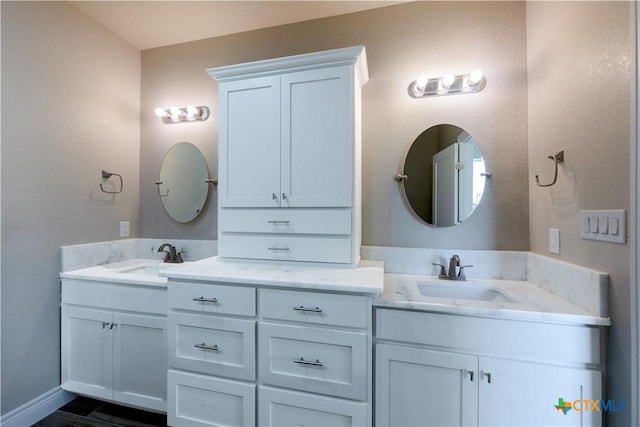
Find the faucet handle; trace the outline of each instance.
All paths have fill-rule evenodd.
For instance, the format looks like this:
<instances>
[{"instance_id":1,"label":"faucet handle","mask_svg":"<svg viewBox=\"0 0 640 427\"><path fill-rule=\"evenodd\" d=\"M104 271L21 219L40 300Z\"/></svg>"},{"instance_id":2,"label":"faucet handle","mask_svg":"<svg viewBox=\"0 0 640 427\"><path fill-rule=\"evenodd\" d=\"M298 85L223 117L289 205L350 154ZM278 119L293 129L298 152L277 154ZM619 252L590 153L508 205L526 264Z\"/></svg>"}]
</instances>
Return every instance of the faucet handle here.
<instances>
[{"instance_id":1,"label":"faucet handle","mask_svg":"<svg viewBox=\"0 0 640 427\"><path fill-rule=\"evenodd\" d=\"M460 266L460 269L458 275L458 280L466 280L466 277L464 273L464 268L471 267L473 267L473 265L463 265L465 266Z\"/></svg>"},{"instance_id":2,"label":"faucet handle","mask_svg":"<svg viewBox=\"0 0 640 427\"><path fill-rule=\"evenodd\" d=\"M432 263L432 265L437 266L441 267L440 268L439 278L448 278L447 273L446 275L446 270L444 265L437 263Z\"/></svg>"}]
</instances>

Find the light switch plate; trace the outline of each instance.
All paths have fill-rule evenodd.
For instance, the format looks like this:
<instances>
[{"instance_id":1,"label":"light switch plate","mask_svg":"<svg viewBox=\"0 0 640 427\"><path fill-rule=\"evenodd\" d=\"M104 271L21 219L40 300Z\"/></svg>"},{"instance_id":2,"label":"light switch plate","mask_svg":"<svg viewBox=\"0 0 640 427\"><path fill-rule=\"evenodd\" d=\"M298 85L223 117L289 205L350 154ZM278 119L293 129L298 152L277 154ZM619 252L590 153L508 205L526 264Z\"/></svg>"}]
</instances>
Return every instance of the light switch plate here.
<instances>
[{"instance_id":1,"label":"light switch plate","mask_svg":"<svg viewBox=\"0 0 640 427\"><path fill-rule=\"evenodd\" d=\"M128 237L130 234L130 222L128 221L121 221L120 224L120 237Z\"/></svg>"},{"instance_id":2,"label":"light switch plate","mask_svg":"<svg viewBox=\"0 0 640 427\"><path fill-rule=\"evenodd\" d=\"M626 210L582 210L580 213L580 237L584 239L597 240L615 243L626 244Z\"/></svg>"},{"instance_id":3,"label":"light switch plate","mask_svg":"<svg viewBox=\"0 0 640 427\"><path fill-rule=\"evenodd\" d=\"M559 229L549 229L549 252L556 254L560 254L560 233Z\"/></svg>"}]
</instances>

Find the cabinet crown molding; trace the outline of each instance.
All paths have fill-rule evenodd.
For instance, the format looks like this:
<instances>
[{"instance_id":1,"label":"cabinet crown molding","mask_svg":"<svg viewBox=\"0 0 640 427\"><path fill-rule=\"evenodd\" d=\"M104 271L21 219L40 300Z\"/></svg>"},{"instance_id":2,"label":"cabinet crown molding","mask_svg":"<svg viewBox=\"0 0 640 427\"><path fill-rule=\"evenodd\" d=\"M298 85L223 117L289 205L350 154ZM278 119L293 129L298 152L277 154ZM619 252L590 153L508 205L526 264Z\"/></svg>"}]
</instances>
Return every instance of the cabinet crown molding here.
<instances>
[{"instance_id":1,"label":"cabinet crown molding","mask_svg":"<svg viewBox=\"0 0 640 427\"><path fill-rule=\"evenodd\" d=\"M365 46L357 46L323 51L279 58L262 60L246 63L210 68L205 71L213 78L219 82L230 81L241 78L258 77L316 68L319 66L328 67L343 65L354 65L358 82L361 87L369 80Z\"/></svg>"}]
</instances>

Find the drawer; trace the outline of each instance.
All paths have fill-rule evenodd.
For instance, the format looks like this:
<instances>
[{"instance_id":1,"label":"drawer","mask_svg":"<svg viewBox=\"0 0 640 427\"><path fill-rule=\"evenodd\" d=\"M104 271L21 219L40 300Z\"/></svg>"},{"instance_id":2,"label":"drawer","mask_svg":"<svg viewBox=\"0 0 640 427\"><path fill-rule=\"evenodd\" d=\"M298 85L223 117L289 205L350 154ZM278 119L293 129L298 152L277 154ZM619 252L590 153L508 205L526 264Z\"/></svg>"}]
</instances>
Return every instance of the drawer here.
<instances>
[{"instance_id":1,"label":"drawer","mask_svg":"<svg viewBox=\"0 0 640 427\"><path fill-rule=\"evenodd\" d=\"M266 323L259 323L259 369L261 381L265 384L363 401L367 399L367 372L369 364L367 356L367 337L366 333L339 331L326 329Z\"/></svg>"},{"instance_id":2,"label":"drawer","mask_svg":"<svg viewBox=\"0 0 640 427\"><path fill-rule=\"evenodd\" d=\"M284 208L266 209L224 209L219 210L219 229L223 232L277 233L350 235L352 230L352 213L350 209L288 209Z\"/></svg>"},{"instance_id":3,"label":"drawer","mask_svg":"<svg viewBox=\"0 0 640 427\"><path fill-rule=\"evenodd\" d=\"M258 396L258 426L294 426L349 426L358 427L372 424L367 418L368 410L368 405L361 402L348 401L298 392L275 389L267 387L259 387Z\"/></svg>"},{"instance_id":4,"label":"drawer","mask_svg":"<svg viewBox=\"0 0 640 427\"><path fill-rule=\"evenodd\" d=\"M269 235L253 235L249 234L243 235L236 234L219 233L218 256L229 258L242 258L289 261L325 262L330 263L352 263L352 241L349 237L323 236Z\"/></svg>"},{"instance_id":5,"label":"drawer","mask_svg":"<svg viewBox=\"0 0 640 427\"><path fill-rule=\"evenodd\" d=\"M168 287L169 300L171 308L195 311L204 313L227 314L232 315L255 316L256 310L256 293L255 288L236 285L224 285L208 283L184 282L170 280Z\"/></svg>"},{"instance_id":6,"label":"drawer","mask_svg":"<svg viewBox=\"0 0 640 427\"><path fill-rule=\"evenodd\" d=\"M169 317L169 346L170 352L169 365L174 368L179 368L204 373L245 380L255 380L255 322L251 320L232 319L221 317L189 314L170 312Z\"/></svg>"},{"instance_id":7,"label":"drawer","mask_svg":"<svg viewBox=\"0 0 640 427\"><path fill-rule=\"evenodd\" d=\"M600 329L592 327L483 318L410 311L385 309L376 309L376 339L429 345L443 349L503 357L544 362L557 361L561 363L600 363ZM518 341L518 345L514 345L513 340L517 337L524 337Z\"/></svg>"},{"instance_id":8,"label":"drawer","mask_svg":"<svg viewBox=\"0 0 640 427\"><path fill-rule=\"evenodd\" d=\"M168 370L168 400L167 423L171 426L255 426L255 385L172 370Z\"/></svg>"},{"instance_id":9,"label":"drawer","mask_svg":"<svg viewBox=\"0 0 640 427\"><path fill-rule=\"evenodd\" d=\"M360 328L365 329L368 323L368 305L366 296L333 294L329 293L310 292L270 289L260 289L258 303L261 318L335 326Z\"/></svg>"},{"instance_id":10,"label":"drawer","mask_svg":"<svg viewBox=\"0 0 640 427\"><path fill-rule=\"evenodd\" d=\"M139 286L129 284L70 279L62 279L61 303L137 312L164 315L168 312L167 288L163 287Z\"/></svg>"}]
</instances>

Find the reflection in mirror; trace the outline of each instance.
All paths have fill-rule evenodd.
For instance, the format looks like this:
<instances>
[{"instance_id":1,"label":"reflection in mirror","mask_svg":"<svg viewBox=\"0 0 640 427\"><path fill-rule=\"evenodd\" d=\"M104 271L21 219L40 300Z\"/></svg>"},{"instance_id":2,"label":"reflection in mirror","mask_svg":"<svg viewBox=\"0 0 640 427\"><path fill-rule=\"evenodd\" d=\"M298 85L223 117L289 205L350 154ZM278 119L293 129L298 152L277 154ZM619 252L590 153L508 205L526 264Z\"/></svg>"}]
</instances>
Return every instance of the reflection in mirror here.
<instances>
[{"instance_id":1,"label":"reflection in mirror","mask_svg":"<svg viewBox=\"0 0 640 427\"><path fill-rule=\"evenodd\" d=\"M164 209L171 218L181 223L185 223L194 220L202 210L206 202L209 188L207 164L204 157L196 146L188 142L180 142L173 146L166 154L161 167L159 179L156 183Z\"/></svg>"},{"instance_id":2,"label":"reflection in mirror","mask_svg":"<svg viewBox=\"0 0 640 427\"><path fill-rule=\"evenodd\" d=\"M472 213L480 201L483 192L486 177L484 160L475 139L462 128L448 124L441 124L429 128L420 134L411 145L404 163L403 174L407 176L402 182L407 200L415 214L428 224L439 227L446 227L460 223Z\"/></svg>"}]
</instances>

